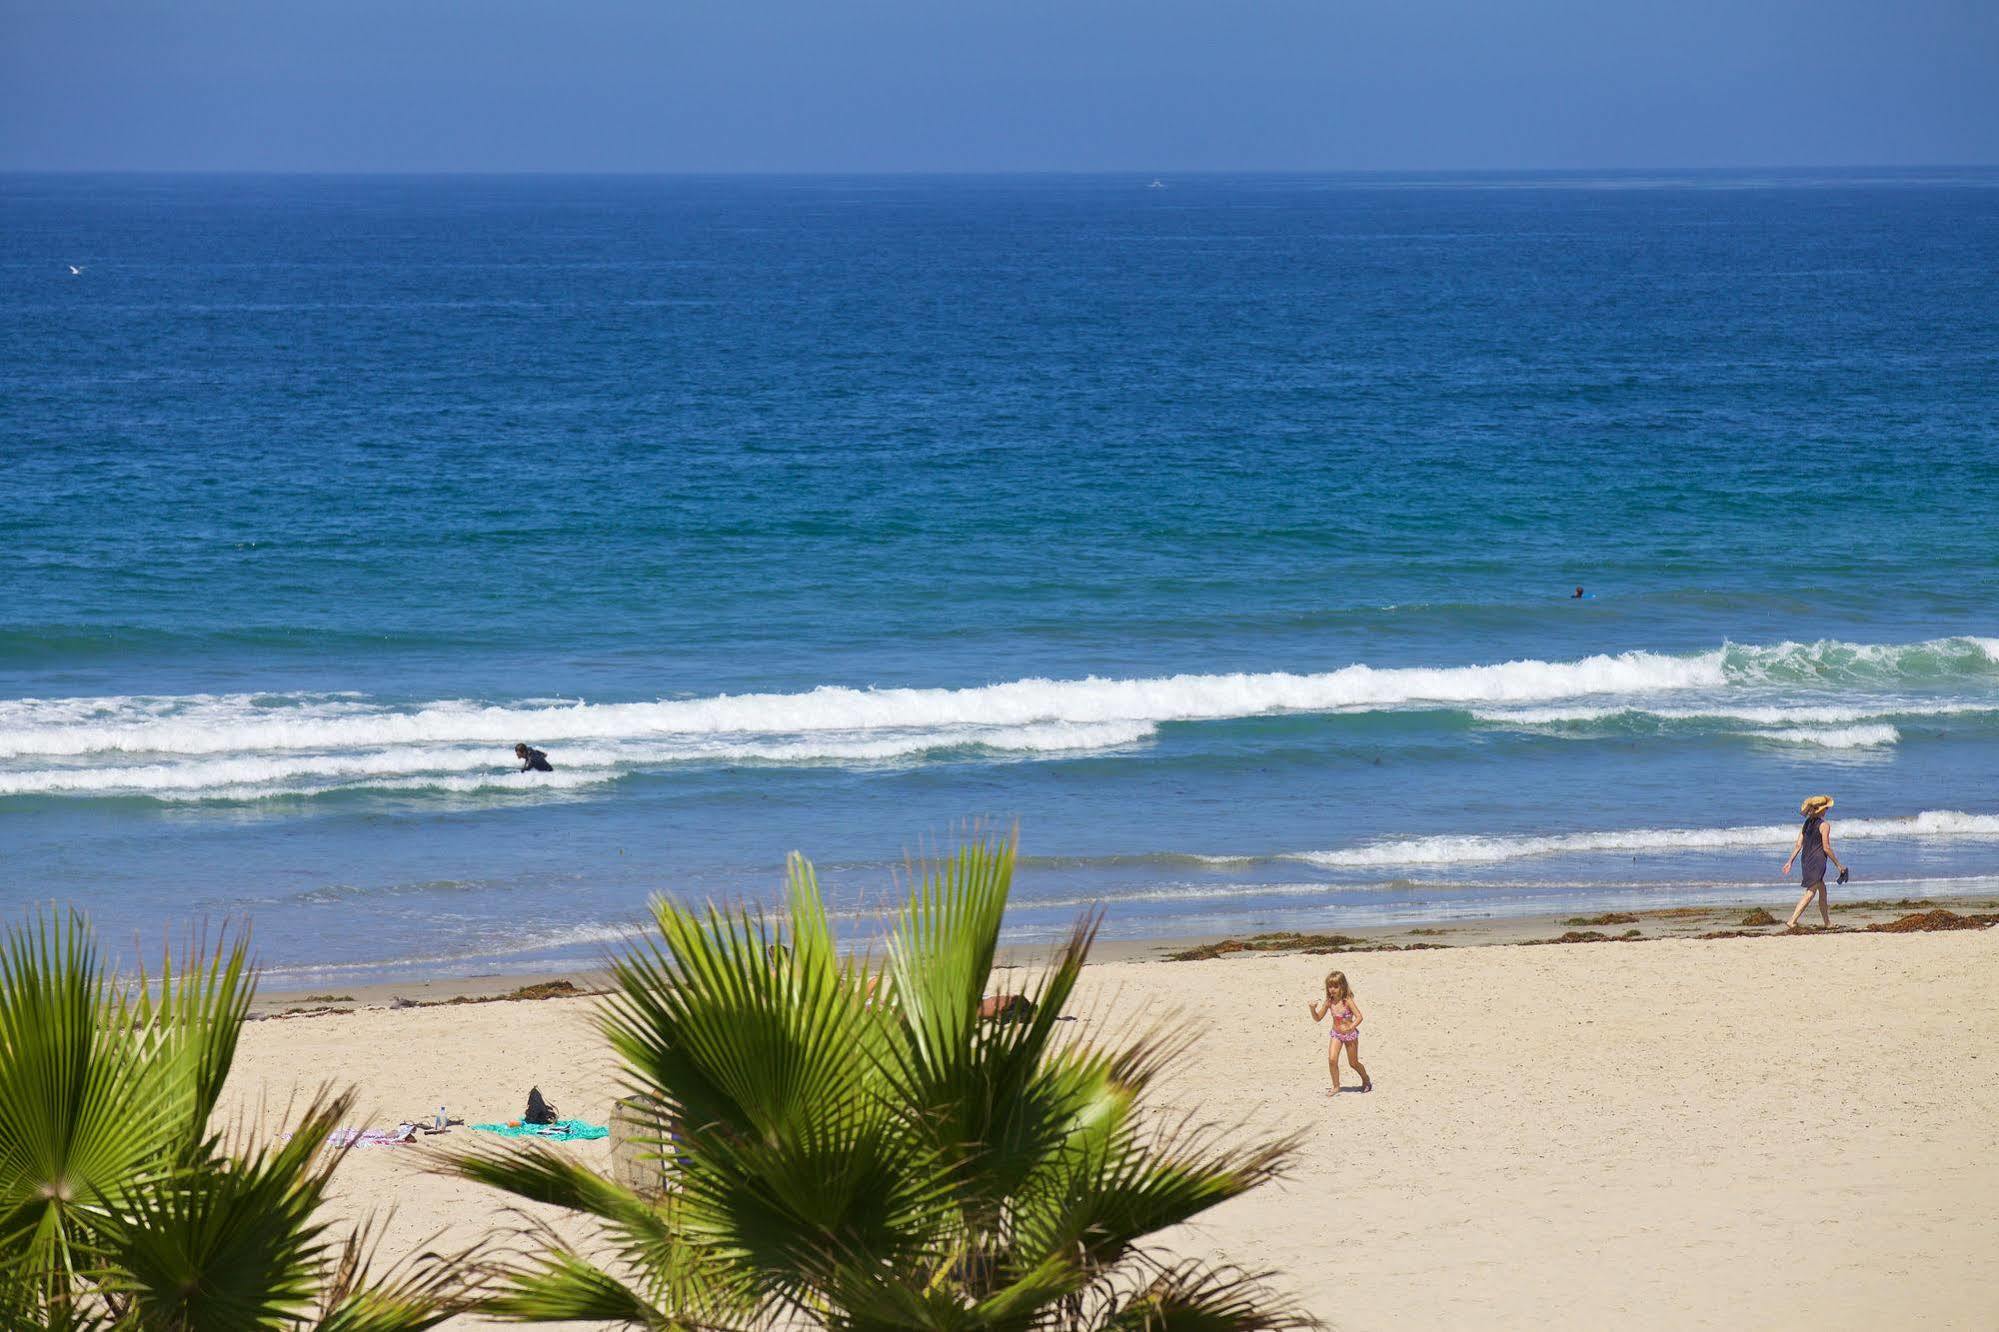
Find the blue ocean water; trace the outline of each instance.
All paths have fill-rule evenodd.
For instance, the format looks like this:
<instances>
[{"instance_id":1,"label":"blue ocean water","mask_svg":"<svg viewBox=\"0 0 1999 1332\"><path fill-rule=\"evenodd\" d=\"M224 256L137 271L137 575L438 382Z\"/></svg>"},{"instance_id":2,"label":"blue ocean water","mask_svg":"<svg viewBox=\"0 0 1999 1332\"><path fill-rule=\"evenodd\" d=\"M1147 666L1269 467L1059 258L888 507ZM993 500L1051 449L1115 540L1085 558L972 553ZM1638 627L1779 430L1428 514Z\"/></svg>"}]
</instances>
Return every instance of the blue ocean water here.
<instances>
[{"instance_id":1,"label":"blue ocean water","mask_svg":"<svg viewBox=\"0 0 1999 1332\"><path fill-rule=\"evenodd\" d=\"M0 831L9 867L0 907L72 901L117 937L246 916L279 975L465 973L594 957L654 893L767 900L797 847L857 920L888 898L901 857L974 819L1022 824L1016 936L1042 937L1101 900L1114 934L1158 936L1771 895L1802 795L1835 794L1835 829L1862 882L1885 892L1999 891L1999 539L1999 175L1993 171L1399 177L601 178L0 177ZM553 775L513 772L516 739L549 751Z\"/></svg>"}]
</instances>

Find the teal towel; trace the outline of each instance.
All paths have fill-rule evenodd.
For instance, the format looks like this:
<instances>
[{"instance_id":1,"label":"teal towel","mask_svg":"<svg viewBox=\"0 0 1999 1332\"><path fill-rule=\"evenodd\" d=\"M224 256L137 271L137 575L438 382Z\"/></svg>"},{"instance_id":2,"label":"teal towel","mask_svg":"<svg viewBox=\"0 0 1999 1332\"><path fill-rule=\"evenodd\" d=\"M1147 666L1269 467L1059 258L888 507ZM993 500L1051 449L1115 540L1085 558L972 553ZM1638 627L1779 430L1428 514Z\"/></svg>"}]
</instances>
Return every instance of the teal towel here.
<instances>
[{"instance_id":1,"label":"teal towel","mask_svg":"<svg viewBox=\"0 0 1999 1332\"><path fill-rule=\"evenodd\" d=\"M588 1140L601 1139L608 1136L608 1127L591 1125L581 1120L563 1119L547 1125L488 1123L470 1125L473 1130L490 1132L513 1138L538 1137L562 1140Z\"/></svg>"}]
</instances>

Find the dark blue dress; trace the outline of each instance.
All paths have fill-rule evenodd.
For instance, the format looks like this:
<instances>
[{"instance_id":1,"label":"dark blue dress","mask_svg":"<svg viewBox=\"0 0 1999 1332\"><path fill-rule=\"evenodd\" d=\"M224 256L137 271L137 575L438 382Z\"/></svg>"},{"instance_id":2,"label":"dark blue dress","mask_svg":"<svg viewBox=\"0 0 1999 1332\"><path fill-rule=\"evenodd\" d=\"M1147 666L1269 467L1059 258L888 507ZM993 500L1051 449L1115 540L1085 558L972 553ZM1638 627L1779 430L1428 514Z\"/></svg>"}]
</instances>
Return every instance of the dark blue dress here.
<instances>
[{"instance_id":1,"label":"dark blue dress","mask_svg":"<svg viewBox=\"0 0 1999 1332\"><path fill-rule=\"evenodd\" d=\"M1803 826L1803 843L1801 853L1801 884L1807 888L1824 885L1827 861L1821 828L1822 820L1820 816L1815 815L1806 819Z\"/></svg>"}]
</instances>

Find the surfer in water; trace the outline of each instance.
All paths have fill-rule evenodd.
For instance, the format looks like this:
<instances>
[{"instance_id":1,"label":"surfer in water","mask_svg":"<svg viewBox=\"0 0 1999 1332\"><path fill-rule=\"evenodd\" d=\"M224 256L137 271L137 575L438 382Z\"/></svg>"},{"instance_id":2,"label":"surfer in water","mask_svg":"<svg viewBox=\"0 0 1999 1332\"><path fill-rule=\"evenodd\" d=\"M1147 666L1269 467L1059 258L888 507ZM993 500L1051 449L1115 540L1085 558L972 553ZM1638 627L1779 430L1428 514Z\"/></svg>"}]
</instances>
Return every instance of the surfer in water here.
<instances>
[{"instance_id":1,"label":"surfer in water","mask_svg":"<svg viewBox=\"0 0 1999 1332\"><path fill-rule=\"evenodd\" d=\"M521 771L553 772L545 751L531 748L524 743L517 743L514 749L514 754L522 763Z\"/></svg>"}]
</instances>

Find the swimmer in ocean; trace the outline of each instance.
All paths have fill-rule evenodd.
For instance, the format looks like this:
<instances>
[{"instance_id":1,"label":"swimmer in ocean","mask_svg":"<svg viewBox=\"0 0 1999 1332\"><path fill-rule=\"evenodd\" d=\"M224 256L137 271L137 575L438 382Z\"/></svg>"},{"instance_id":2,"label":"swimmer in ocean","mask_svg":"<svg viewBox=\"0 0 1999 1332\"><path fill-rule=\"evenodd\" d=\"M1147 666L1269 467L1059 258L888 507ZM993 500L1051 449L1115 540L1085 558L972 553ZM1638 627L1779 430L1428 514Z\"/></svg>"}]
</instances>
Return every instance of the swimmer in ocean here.
<instances>
[{"instance_id":1,"label":"swimmer in ocean","mask_svg":"<svg viewBox=\"0 0 1999 1332\"><path fill-rule=\"evenodd\" d=\"M545 751L531 748L524 743L517 743L514 749L515 756L522 761L521 771L553 772Z\"/></svg>"}]
</instances>

